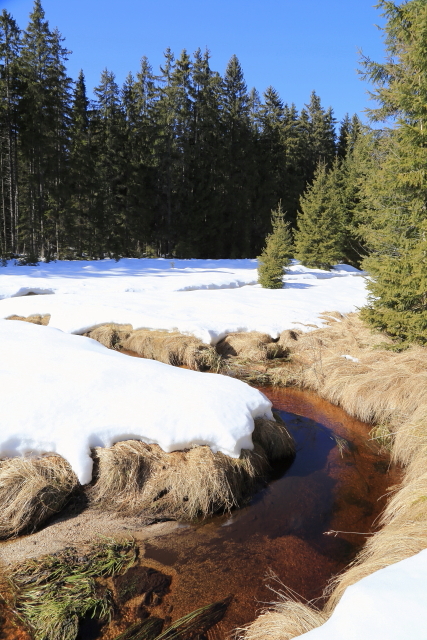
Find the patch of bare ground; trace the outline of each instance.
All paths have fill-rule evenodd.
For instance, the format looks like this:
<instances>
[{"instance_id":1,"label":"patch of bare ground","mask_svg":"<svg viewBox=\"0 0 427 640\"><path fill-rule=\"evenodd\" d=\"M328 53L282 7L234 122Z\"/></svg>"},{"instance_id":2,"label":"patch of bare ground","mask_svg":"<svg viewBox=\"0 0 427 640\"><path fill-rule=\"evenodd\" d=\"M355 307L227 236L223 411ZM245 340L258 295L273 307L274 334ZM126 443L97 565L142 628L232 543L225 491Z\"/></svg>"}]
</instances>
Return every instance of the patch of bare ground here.
<instances>
[{"instance_id":1,"label":"patch of bare ground","mask_svg":"<svg viewBox=\"0 0 427 640\"><path fill-rule=\"evenodd\" d=\"M412 556L427 547L427 350L417 345L399 353L385 348L391 341L384 335L373 332L360 321L358 314L325 314L327 326L310 332L284 331L278 342L290 351L290 364L269 371L270 381L283 386L296 386L313 391L323 398L342 408L353 417L378 426L372 432L373 441L389 448L393 461L404 466L403 483L392 488L389 500L379 522L381 529L369 538L362 550L345 571L330 582L325 591L326 606L320 611L311 603L301 603L282 589L277 602L266 608L255 622L242 631L244 640L287 640L298 636L323 623L332 613L347 587L378 570Z\"/></svg>"}]
</instances>

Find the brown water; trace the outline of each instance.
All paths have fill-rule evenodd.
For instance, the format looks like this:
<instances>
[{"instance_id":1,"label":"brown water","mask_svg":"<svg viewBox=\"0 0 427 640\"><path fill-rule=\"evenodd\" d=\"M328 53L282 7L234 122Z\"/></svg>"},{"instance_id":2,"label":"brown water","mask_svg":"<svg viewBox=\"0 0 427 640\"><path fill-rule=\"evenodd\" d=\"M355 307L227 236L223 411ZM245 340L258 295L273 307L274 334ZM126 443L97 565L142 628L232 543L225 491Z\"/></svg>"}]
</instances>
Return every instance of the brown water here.
<instances>
[{"instance_id":1,"label":"brown water","mask_svg":"<svg viewBox=\"0 0 427 640\"><path fill-rule=\"evenodd\" d=\"M274 390L266 388L261 390L269 396L295 438L298 448L295 462L280 476L280 469L276 469L276 479L256 495L246 508L225 516L218 516L197 525L186 525L169 535L152 539L145 546L145 557L163 565L163 570L173 576L170 594L166 597L173 621L199 607L233 594L233 601L224 620L210 632L211 638L223 638L233 629L253 620L263 604L276 598L267 585L275 586L271 579L266 581L267 572L273 571L284 584L303 598L312 599L320 596L327 581L346 566L354 557L369 534L376 530L375 520L384 508L387 488L399 481L399 470L389 467L388 460L368 443L369 426L351 418L343 411L309 393L291 389ZM334 435L347 439L350 445L343 451L338 447Z\"/></svg>"}]
</instances>

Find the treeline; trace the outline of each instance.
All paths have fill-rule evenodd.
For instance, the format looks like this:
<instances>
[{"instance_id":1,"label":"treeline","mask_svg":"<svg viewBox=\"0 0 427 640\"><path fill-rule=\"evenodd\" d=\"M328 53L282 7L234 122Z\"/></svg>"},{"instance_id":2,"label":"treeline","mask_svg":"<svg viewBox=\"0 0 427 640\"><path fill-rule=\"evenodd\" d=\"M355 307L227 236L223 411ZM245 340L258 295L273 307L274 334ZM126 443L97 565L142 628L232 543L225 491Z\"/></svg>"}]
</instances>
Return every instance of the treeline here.
<instances>
[{"instance_id":1,"label":"treeline","mask_svg":"<svg viewBox=\"0 0 427 640\"><path fill-rule=\"evenodd\" d=\"M39 0L35 0L26 31L21 31L11 15L4 10L0 19L0 83L1 257L27 255L27 260L108 256L175 255L182 257L254 257L261 251L266 234L271 230L270 213L280 200L289 221L295 224L300 197L320 163L328 169L338 157L344 158L356 119L345 118L337 137L332 109L324 109L318 96L313 91L308 105L299 112L293 104L286 105L272 86L260 97L256 90L248 91L237 56L232 56L223 77L210 68L209 53L198 50L192 58L184 50L177 60L169 49L157 76L145 57L135 78L130 73L123 86L119 87L112 72L103 70L95 101L88 101L83 72L74 83L66 72L67 51L60 33L50 28Z\"/></svg>"}]
</instances>

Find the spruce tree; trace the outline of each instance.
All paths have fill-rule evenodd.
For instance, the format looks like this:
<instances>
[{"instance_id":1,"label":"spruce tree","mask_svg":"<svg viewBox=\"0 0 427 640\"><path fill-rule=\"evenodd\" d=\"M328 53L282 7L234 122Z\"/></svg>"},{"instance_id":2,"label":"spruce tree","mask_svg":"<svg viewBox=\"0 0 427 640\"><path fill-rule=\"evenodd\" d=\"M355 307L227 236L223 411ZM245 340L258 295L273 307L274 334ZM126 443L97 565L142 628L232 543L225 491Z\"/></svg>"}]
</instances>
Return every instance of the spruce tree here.
<instances>
[{"instance_id":1,"label":"spruce tree","mask_svg":"<svg viewBox=\"0 0 427 640\"><path fill-rule=\"evenodd\" d=\"M322 162L318 165L313 182L302 196L300 202L301 211L297 220L298 227L295 236L296 257L306 266L329 269L344 258L345 218L345 206L343 202L341 176L339 161L336 160L331 170L327 169L326 164Z\"/></svg>"},{"instance_id":2,"label":"spruce tree","mask_svg":"<svg viewBox=\"0 0 427 640\"><path fill-rule=\"evenodd\" d=\"M19 127L18 112L20 76L19 58L21 45L21 38L20 31L15 21L10 14L4 10L0 16L0 171L1 222L0 229L0 254L4 261L8 255L17 251L19 211L19 198L18 139Z\"/></svg>"},{"instance_id":3,"label":"spruce tree","mask_svg":"<svg viewBox=\"0 0 427 640\"><path fill-rule=\"evenodd\" d=\"M383 9L387 22L385 28L387 52L387 62L380 64L364 59L365 76L374 84L373 96L380 106L369 113L374 121L394 121L394 128L384 131L377 145L377 160L363 187L363 221L366 240L373 254L363 262L372 277L367 283L371 294L368 307L363 310L363 317L376 327L403 341L427 342L427 219L426 215L427 183L425 168L427 164L426 98L427 94L427 3L423 0L413 0L401 5L386 1L379 2L377 6Z\"/></svg>"},{"instance_id":4,"label":"spruce tree","mask_svg":"<svg viewBox=\"0 0 427 640\"><path fill-rule=\"evenodd\" d=\"M290 263L291 258L293 254L293 247L292 238L289 227L289 223L285 222L284 215L280 202L277 209L271 212L271 217L272 233L266 237L266 244L264 250L258 258L258 281L263 288L278 289L283 288L283 280L284 270Z\"/></svg>"}]
</instances>

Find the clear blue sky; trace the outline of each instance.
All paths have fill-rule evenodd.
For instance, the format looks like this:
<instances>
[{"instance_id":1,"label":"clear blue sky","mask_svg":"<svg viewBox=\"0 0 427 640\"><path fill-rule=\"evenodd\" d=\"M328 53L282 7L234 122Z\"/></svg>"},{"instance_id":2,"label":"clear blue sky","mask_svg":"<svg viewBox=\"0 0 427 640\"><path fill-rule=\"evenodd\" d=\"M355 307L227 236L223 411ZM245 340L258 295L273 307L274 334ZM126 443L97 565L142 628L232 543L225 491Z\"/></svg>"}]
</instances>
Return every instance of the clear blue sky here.
<instances>
[{"instance_id":1,"label":"clear blue sky","mask_svg":"<svg viewBox=\"0 0 427 640\"><path fill-rule=\"evenodd\" d=\"M294 102L299 109L307 102L313 88L319 94L325 107L332 106L337 118L341 119L346 112L362 114L369 102L366 92L368 88L357 76L358 48L375 60L383 60L383 43L381 33L374 25L382 23L378 10L374 9L372 0L214 0L120 0L41 0L51 27L57 27L66 39L65 44L72 52L68 64L69 74L75 79L80 69L84 69L89 95L98 83L101 70L106 67L115 73L120 85L129 71L136 73L141 56L147 55L156 73L163 59L163 51L169 46L177 56L184 47L191 53L199 47L208 47L212 54L211 67L222 74L231 55L236 54L241 62L248 87L255 87L262 93L269 84L276 88L285 102ZM33 0L2 0L0 7L8 9L22 29L26 27Z\"/></svg>"}]
</instances>

